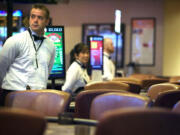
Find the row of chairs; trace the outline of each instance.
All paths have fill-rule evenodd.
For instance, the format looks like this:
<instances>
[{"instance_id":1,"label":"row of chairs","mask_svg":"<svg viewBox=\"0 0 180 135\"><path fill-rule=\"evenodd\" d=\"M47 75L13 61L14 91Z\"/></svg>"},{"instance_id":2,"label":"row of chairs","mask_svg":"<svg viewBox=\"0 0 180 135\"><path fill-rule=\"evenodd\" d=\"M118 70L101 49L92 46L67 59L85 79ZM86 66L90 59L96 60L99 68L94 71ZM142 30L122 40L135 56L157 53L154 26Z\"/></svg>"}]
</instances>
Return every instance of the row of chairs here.
<instances>
[{"instance_id":1,"label":"row of chairs","mask_svg":"<svg viewBox=\"0 0 180 135\"><path fill-rule=\"evenodd\" d=\"M116 80L117 81L100 82L98 82L85 86L85 90L98 89L116 89L116 90L118 89L123 90L134 93L139 94L142 89L141 84L136 83L136 85L135 85L131 81L133 80L132 78L128 79L130 78L115 78ZM178 90L180 87L180 85L168 82L164 82L166 83L160 83L154 84L148 87L147 92L147 96L150 97L151 100L155 100L157 97L159 93L170 90ZM127 83L125 84L123 80L125 79L128 84ZM117 80L121 79L121 81L119 81Z\"/></svg>"},{"instance_id":2,"label":"row of chairs","mask_svg":"<svg viewBox=\"0 0 180 135\"><path fill-rule=\"evenodd\" d=\"M149 89L152 85L164 83L163 84L167 83L170 84L175 84L179 86L177 82L173 81L170 81L170 79L160 78L157 77L152 75L136 74L134 74L128 77L121 77L115 78L111 81L105 82L97 82L86 86L85 89L85 90L94 89L104 89L102 88L109 89L117 89L126 90L130 92L139 94L143 89L147 93Z\"/></svg>"},{"instance_id":3,"label":"row of chairs","mask_svg":"<svg viewBox=\"0 0 180 135\"><path fill-rule=\"evenodd\" d=\"M96 131L96 135L109 135L109 134L113 135L122 134L131 135L135 134L142 135L146 134L147 135L157 135L162 134L167 135L171 134L172 135L179 135L180 133L179 127L180 123L180 118L179 114L173 112L175 112L180 112L180 102L176 103L179 99L180 95L179 86L174 84L180 84L170 81L166 79L157 78L153 76L146 75L144 76L138 75L134 75L128 78L116 78L112 81L128 82L131 86L131 92L135 93L139 93L143 89L147 92L147 95L151 101L153 101L153 106L156 107L172 108L173 111L169 110L165 110L160 108L150 108L145 107L137 108L133 108L115 109L112 111L112 99L116 94L106 94L96 97L93 102L91 106L91 112L90 117L97 119L98 115L99 115L104 111L103 115L99 118L99 123ZM139 92L133 92L132 82L137 85L133 85L135 87L139 86L139 89L135 89ZM107 108L104 109L102 106L106 106L110 105L110 111L105 111ZM103 96L107 96L111 101L108 105L108 101L110 100L106 100ZM152 105L152 102L147 101L147 106Z\"/></svg>"},{"instance_id":4,"label":"row of chairs","mask_svg":"<svg viewBox=\"0 0 180 135\"><path fill-rule=\"evenodd\" d=\"M176 104L180 99L180 90L173 90L162 92L159 95L157 99L153 102L150 98L136 94L125 91L111 90L89 90L79 93L75 101L76 105L75 106L75 116L80 118L97 119L101 113L107 110L110 110L118 108L127 107L160 107L172 109L175 103ZM91 111L93 110L94 112Z\"/></svg>"},{"instance_id":5,"label":"row of chairs","mask_svg":"<svg viewBox=\"0 0 180 135\"><path fill-rule=\"evenodd\" d=\"M90 112L91 104L94 98L99 95L111 92L115 92L119 94L119 98L121 94L123 98L123 94L137 98L138 97L147 99L150 101L155 101L153 102L149 102L154 106L158 106L170 108L180 99L180 95L179 86L175 84L164 83L153 85L152 85L148 91L148 95L150 98L133 93L129 91L128 90L128 85L126 84L110 82L112 85L108 86L108 82L104 82L102 83L106 85L102 85L101 83L97 83L93 86L97 89L93 89L94 87L85 87L85 91L80 92L77 96L75 102L75 115L76 117L85 118L90 118ZM70 104L71 98L70 94L66 93L62 91L52 90L31 90L33 91L28 91L14 92L9 94L6 99L5 105L6 107L27 108L31 110L39 111L40 112L48 116L57 116L58 114L68 110L69 104ZM115 84L121 84L122 87L121 87L119 91ZM97 87L99 86L103 86L108 89L99 89L102 87ZM133 100L130 101L134 102ZM107 84L108 87L106 87ZM86 89L89 88L89 90ZM121 103L124 104L124 102Z\"/></svg>"},{"instance_id":6,"label":"row of chairs","mask_svg":"<svg viewBox=\"0 0 180 135\"><path fill-rule=\"evenodd\" d=\"M126 91L122 90L97 89L99 90L86 90L79 93L76 98L75 103L75 117L81 118L94 119L98 119L100 114L99 111L106 111L106 107L110 110L114 108L129 107L137 106L146 107L153 106L157 107L172 108L175 103L179 100L180 100L180 91L178 90L173 90L162 92L161 93L155 101L154 104L151 99L145 96L143 96ZM70 94L66 93L62 91L52 90L33 90L31 91L30 91L13 92L9 94L8 95L6 99L5 105L6 107L21 108L27 109L40 112L45 115L48 116L58 116L59 113L62 113L68 111L71 98ZM92 110L96 110L98 112L93 112Z\"/></svg>"},{"instance_id":7,"label":"row of chairs","mask_svg":"<svg viewBox=\"0 0 180 135\"><path fill-rule=\"evenodd\" d=\"M156 84L162 83L169 82L169 79L157 77L157 76L149 74L133 74L127 77L119 78L114 78L113 80L119 81L123 81L125 80L129 82L130 79L131 83L133 81L135 83L140 85L142 90L147 91L150 86Z\"/></svg>"},{"instance_id":8,"label":"row of chairs","mask_svg":"<svg viewBox=\"0 0 180 135\"><path fill-rule=\"evenodd\" d=\"M113 81L119 81L129 83L129 82L133 83L132 82L136 84L140 84L141 88L146 91L148 90L151 85L162 83L168 82L169 83L178 84L179 86L180 82L180 76L164 77L160 77L150 74L133 74L127 77L122 77L114 78Z\"/></svg>"},{"instance_id":9,"label":"row of chairs","mask_svg":"<svg viewBox=\"0 0 180 135\"><path fill-rule=\"evenodd\" d=\"M179 135L180 133L179 127L180 123L180 114L178 113L180 109L180 102L179 102L174 106L173 111L159 108L150 109L148 108L133 108L117 109L112 111L108 111L104 113L102 117L99 119L99 123L97 125L96 131L95 135L118 135L116 134L122 135L126 134L127 135L132 135L136 134L141 135L147 134L145 135L157 135L161 134L166 135ZM0 109L0 134L3 135L18 135L22 134L31 135L43 135L45 130L47 126L47 122L45 120L43 115L39 113L37 113L33 111L21 109L3 108L4 109ZM22 127L23 124L23 129Z\"/></svg>"},{"instance_id":10,"label":"row of chairs","mask_svg":"<svg viewBox=\"0 0 180 135\"><path fill-rule=\"evenodd\" d=\"M5 105L6 107L15 108L22 108L40 112L41 113L47 116L58 116L59 113L62 113L68 111L70 102L71 102L71 95L67 93L62 91L52 90L32 90L30 91L22 91L9 93L6 98ZM112 92L121 93L129 93L127 94L132 95L134 94L124 90L117 90L103 89L99 90L86 90L79 93L76 98L75 103L75 115L76 117L89 118L90 107L92 102L95 97L101 94Z\"/></svg>"},{"instance_id":11,"label":"row of chairs","mask_svg":"<svg viewBox=\"0 0 180 135\"><path fill-rule=\"evenodd\" d=\"M149 98L132 93L127 91L122 90L96 89L94 90L86 90L79 93L76 98L75 103L75 117L81 118L92 119L98 119L94 117L92 113L90 116L90 112L94 113L91 111L94 110L98 110L98 109L103 112L103 107L104 109L106 108L110 109L117 108L122 106L126 107L138 106L145 106L146 103L147 107L151 103L149 99ZM97 116L99 114L94 112ZM110 96L114 95L113 96L113 97ZM99 106L97 105L100 104ZM93 105L94 103L94 107ZM96 109L93 109L94 108Z\"/></svg>"},{"instance_id":12,"label":"row of chairs","mask_svg":"<svg viewBox=\"0 0 180 135\"><path fill-rule=\"evenodd\" d=\"M145 116L147 112L147 118L152 117L148 115L150 113L155 109L147 109L152 103L150 98L139 95L131 92L127 90L109 90L110 88L106 89L86 90L79 93L75 101L76 105L75 106L75 117L86 118L94 119L99 120L99 125L98 123L96 135L101 135L99 131L101 126L102 120L104 118L106 122L106 113L117 113L117 117L123 117L119 116L119 112L127 109L128 106L129 108L135 107L139 110L144 110ZM68 110L68 108L71 98L69 94L61 91L51 90L34 90L30 91L18 92L11 93L7 96L6 101L6 106L16 108L27 108L31 110L40 112L46 116L49 115L57 116L58 114ZM164 93L170 93L165 96L161 97L171 97L172 100L168 100L171 101L174 99L174 101L168 105L169 108L173 108L174 111L178 111L178 104L174 105L179 99L180 93L179 89L172 90L171 88L166 91L164 90L159 92L161 96ZM163 116L161 119L169 120L167 116L174 118L174 113L170 113L165 110L166 115L164 117L164 111L160 111L160 113L158 109L154 116L159 115ZM167 99L164 98L163 104L167 107ZM144 132L138 132L140 135L148 131L143 128ZM143 117L140 115L138 116L134 116L133 121L136 117ZM116 124L114 125L119 125L118 120L117 123L113 120ZM133 110L132 115L137 111ZM89 96L85 97L85 94L89 94ZM178 124L176 120L172 122ZM176 130L175 135L179 132ZM127 135L132 135L125 132ZM155 101L159 100L157 97ZM107 117L110 119L113 117L110 115L112 117ZM131 119L130 118L129 122L133 120ZM169 127L168 130L173 128ZM163 133L160 130L159 133ZM177 120L179 120L178 117L177 115ZM121 108L120 110L116 108ZM103 128L107 126L102 126ZM120 132L118 128L115 126L118 130ZM168 131L164 133L169 133ZM108 129L112 130L113 128ZM83 107L87 107L86 109ZM82 112L85 110L86 112ZM159 124L158 122L155 124ZM150 125L152 126L152 122ZM118 114L117 111L119 110ZM107 134L102 133L105 135ZM110 134L114 135L113 133ZM127 121L128 124L128 118ZM123 124L123 122L120 123ZM116 133L118 132L113 132Z\"/></svg>"},{"instance_id":13,"label":"row of chairs","mask_svg":"<svg viewBox=\"0 0 180 135\"><path fill-rule=\"evenodd\" d=\"M142 135L146 134L147 135L156 135L160 134L169 135L169 134L174 135L179 135L180 133L179 127L180 123L180 114L176 112L180 112L180 93L178 83L173 83L166 80L157 79L153 79L154 76L147 76L149 77L148 81L150 82L146 87L141 84L141 88L147 90L147 95L152 102L145 102L147 103L145 107L137 108L127 108L122 109L120 106L116 108L121 108L121 109L113 109L113 105L118 102L113 102L114 104L111 103L114 99L117 94L113 94L111 93L102 95L95 98L92 103L91 108L91 112L90 116L96 119L98 117L99 123L96 131L96 135L109 135L109 134L113 135L122 134L131 135L135 134ZM105 105L110 106L110 111L104 111L108 109L106 108L104 109ZM150 105L151 107L153 104L153 108L146 108ZM100 118L98 115L104 112ZM115 81L119 81L118 79L125 79L123 78L119 78ZM107 96L109 98L104 98L103 96ZM146 81L141 81L145 84ZM168 110L163 108L169 108ZM145 78L141 78L142 80ZM135 77L138 78L138 76ZM158 107L164 107L162 108Z\"/></svg>"}]
</instances>

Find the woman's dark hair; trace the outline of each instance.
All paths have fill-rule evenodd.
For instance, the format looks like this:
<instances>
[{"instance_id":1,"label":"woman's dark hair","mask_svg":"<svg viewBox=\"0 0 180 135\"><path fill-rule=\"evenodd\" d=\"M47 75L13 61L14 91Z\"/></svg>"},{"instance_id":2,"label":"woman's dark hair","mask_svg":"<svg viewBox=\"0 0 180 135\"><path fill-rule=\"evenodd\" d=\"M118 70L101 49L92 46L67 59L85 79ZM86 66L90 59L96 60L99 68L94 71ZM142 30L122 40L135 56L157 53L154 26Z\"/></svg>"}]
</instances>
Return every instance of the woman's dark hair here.
<instances>
[{"instance_id":1,"label":"woman's dark hair","mask_svg":"<svg viewBox=\"0 0 180 135\"><path fill-rule=\"evenodd\" d=\"M89 52L89 49L87 45L81 42L81 43L76 44L74 48L71 50L70 55L70 64L76 59L75 57L75 53L78 57L79 53L84 52L82 53Z\"/></svg>"},{"instance_id":2,"label":"woman's dark hair","mask_svg":"<svg viewBox=\"0 0 180 135\"><path fill-rule=\"evenodd\" d=\"M84 53L89 51L89 50L88 46L83 43L79 43L75 45L74 49L74 53L77 55L79 55L79 53L83 52Z\"/></svg>"},{"instance_id":3,"label":"woman's dark hair","mask_svg":"<svg viewBox=\"0 0 180 135\"><path fill-rule=\"evenodd\" d=\"M72 62L76 60L75 59L74 49L72 49L70 53L70 64L74 63Z\"/></svg>"}]
</instances>

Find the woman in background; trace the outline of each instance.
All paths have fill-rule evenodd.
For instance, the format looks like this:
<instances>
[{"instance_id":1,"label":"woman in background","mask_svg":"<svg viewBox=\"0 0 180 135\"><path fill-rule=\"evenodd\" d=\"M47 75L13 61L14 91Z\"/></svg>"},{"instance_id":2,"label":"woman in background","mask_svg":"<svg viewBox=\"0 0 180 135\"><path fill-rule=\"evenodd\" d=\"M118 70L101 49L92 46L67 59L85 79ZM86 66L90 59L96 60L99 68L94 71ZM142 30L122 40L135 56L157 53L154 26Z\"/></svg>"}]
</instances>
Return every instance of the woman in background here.
<instances>
[{"instance_id":1,"label":"woman in background","mask_svg":"<svg viewBox=\"0 0 180 135\"><path fill-rule=\"evenodd\" d=\"M84 87L90 80L90 79L87 73L87 67L86 69L89 59L89 51L88 46L83 43L78 43L74 48L73 50L75 59L71 65L70 66L66 73L66 80L63 86L62 87L62 91L68 92L72 94L75 94L81 91Z\"/></svg>"}]
</instances>

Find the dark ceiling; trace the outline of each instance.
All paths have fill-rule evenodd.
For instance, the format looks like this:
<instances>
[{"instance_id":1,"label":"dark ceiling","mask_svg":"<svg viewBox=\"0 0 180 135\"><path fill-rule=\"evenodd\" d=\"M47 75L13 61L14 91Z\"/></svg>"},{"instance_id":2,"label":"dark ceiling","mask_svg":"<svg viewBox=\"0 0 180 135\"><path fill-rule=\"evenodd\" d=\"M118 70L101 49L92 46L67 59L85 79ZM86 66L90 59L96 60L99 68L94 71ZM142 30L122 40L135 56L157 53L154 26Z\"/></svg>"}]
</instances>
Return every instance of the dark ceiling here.
<instances>
[{"instance_id":1,"label":"dark ceiling","mask_svg":"<svg viewBox=\"0 0 180 135\"><path fill-rule=\"evenodd\" d=\"M56 4L60 1L64 2L62 1L66 2L64 1L70 1L68 0L9 0L9 1L10 1L14 3L23 3L27 4L38 3L51 4ZM1 0L0 1L1 2L7 2L8 0Z\"/></svg>"}]
</instances>

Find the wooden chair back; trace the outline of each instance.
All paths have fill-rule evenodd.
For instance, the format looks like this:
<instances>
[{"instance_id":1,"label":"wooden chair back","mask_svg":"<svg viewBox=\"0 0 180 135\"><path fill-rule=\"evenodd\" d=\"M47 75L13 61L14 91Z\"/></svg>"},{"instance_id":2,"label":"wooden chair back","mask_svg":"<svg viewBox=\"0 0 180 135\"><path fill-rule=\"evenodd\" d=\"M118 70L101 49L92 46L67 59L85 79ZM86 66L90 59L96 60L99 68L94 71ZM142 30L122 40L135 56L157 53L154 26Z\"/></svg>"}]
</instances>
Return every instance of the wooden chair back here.
<instances>
[{"instance_id":1,"label":"wooden chair back","mask_svg":"<svg viewBox=\"0 0 180 135\"><path fill-rule=\"evenodd\" d=\"M180 133L179 127L180 123L180 114L166 110L158 108L154 109L150 108L151 109L146 108L142 109L132 108L130 109L120 109L112 111L110 111L104 114L104 116L100 120L97 126L95 135L179 135Z\"/></svg>"},{"instance_id":2,"label":"wooden chair back","mask_svg":"<svg viewBox=\"0 0 180 135\"><path fill-rule=\"evenodd\" d=\"M7 95L6 99L5 106L15 108L22 108L37 111L47 116L57 116L58 114L63 112L67 110L70 103L70 98L71 100L70 94L62 91L54 90L32 90L28 91L24 91L12 92Z\"/></svg>"},{"instance_id":3,"label":"wooden chair back","mask_svg":"<svg viewBox=\"0 0 180 135\"><path fill-rule=\"evenodd\" d=\"M21 109L9 108L0 108L0 134L3 135L43 135L44 132L46 128L46 121L43 115L39 113L33 111Z\"/></svg>"},{"instance_id":4,"label":"wooden chair back","mask_svg":"<svg viewBox=\"0 0 180 135\"><path fill-rule=\"evenodd\" d=\"M75 102L75 117L82 118L84 118L89 119L90 117L90 110L91 104L94 98L99 95L106 93L113 92L123 93L127 93L127 91L121 90L101 89L96 89L94 90L88 90L80 92L76 97Z\"/></svg>"},{"instance_id":5,"label":"wooden chair back","mask_svg":"<svg viewBox=\"0 0 180 135\"><path fill-rule=\"evenodd\" d=\"M91 119L93 119L97 120L101 118L103 113L107 111L121 108L138 107L138 108L150 106L151 101L147 97L141 96L137 94L129 93L116 93L112 92L110 93L102 94L96 97L93 101L91 105L90 116Z\"/></svg>"},{"instance_id":6,"label":"wooden chair back","mask_svg":"<svg viewBox=\"0 0 180 135\"><path fill-rule=\"evenodd\" d=\"M153 85L148 89L147 94L151 99L152 100L154 100L155 101L158 96L161 92L172 90L178 90L179 88L179 86L175 84L167 83L159 83L161 84L157 84Z\"/></svg>"},{"instance_id":7,"label":"wooden chair back","mask_svg":"<svg viewBox=\"0 0 180 135\"><path fill-rule=\"evenodd\" d=\"M128 88L130 88L128 84L123 83L114 81L107 81L105 82L99 82L93 83L89 85L86 85L84 89L87 90L89 90L94 89L92 90L97 89L110 89L113 90L111 89L120 90L126 90L126 91L130 89Z\"/></svg>"}]
</instances>

